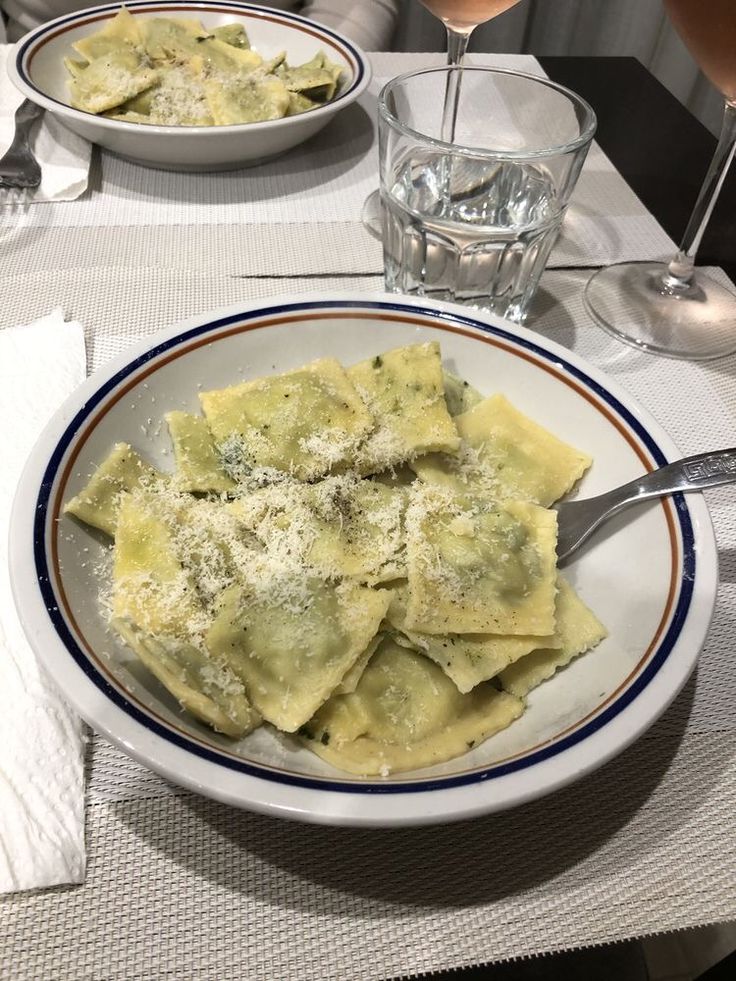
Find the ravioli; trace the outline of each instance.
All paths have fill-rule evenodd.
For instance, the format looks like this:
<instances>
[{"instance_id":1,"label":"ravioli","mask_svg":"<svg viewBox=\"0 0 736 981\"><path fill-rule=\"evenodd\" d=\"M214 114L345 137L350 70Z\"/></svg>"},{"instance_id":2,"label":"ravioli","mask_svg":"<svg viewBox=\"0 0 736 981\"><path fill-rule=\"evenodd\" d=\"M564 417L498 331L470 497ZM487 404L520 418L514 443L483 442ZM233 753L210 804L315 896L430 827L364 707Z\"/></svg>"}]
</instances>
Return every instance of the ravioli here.
<instances>
[{"instance_id":1,"label":"ravioli","mask_svg":"<svg viewBox=\"0 0 736 981\"><path fill-rule=\"evenodd\" d=\"M457 457L429 456L415 462L412 467L422 480L450 487L461 493L485 493L499 500L507 499L529 501L546 507L568 492L590 466L591 458L586 454L566 444L515 408L503 395L497 394L479 403L454 419L464 447Z\"/></svg>"},{"instance_id":2,"label":"ravioli","mask_svg":"<svg viewBox=\"0 0 736 981\"><path fill-rule=\"evenodd\" d=\"M483 396L472 386L468 382L443 368L443 379L445 399L449 414L454 418L468 411L483 400Z\"/></svg>"},{"instance_id":3,"label":"ravioli","mask_svg":"<svg viewBox=\"0 0 736 981\"><path fill-rule=\"evenodd\" d=\"M336 359L325 358L290 372L200 394L200 399L206 419L222 457L225 468L235 478L257 468L270 468L288 473L301 480L310 480L325 474L338 464L352 460L361 440L372 428L373 420Z\"/></svg>"},{"instance_id":4,"label":"ravioli","mask_svg":"<svg viewBox=\"0 0 736 981\"><path fill-rule=\"evenodd\" d=\"M148 635L191 639L192 634L206 625L206 619L192 582L177 555L171 525L176 523L176 508L156 500L154 495L139 491L124 495L118 514L113 569L112 613L115 620L134 625Z\"/></svg>"},{"instance_id":5,"label":"ravioli","mask_svg":"<svg viewBox=\"0 0 736 981\"><path fill-rule=\"evenodd\" d=\"M232 510L215 500L191 498L177 508L177 519L170 531L174 551L194 586L198 597L208 610L212 609L223 592L238 581L240 571L255 564L264 551L257 538Z\"/></svg>"},{"instance_id":6,"label":"ravioli","mask_svg":"<svg viewBox=\"0 0 736 981\"><path fill-rule=\"evenodd\" d=\"M143 47L148 58L154 60L185 60L193 54L198 53L201 41L209 35L198 20L182 18L173 19L157 17L142 19L140 26Z\"/></svg>"},{"instance_id":7,"label":"ravioli","mask_svg":"<svg viewBox=\"0 0 736 981\"><path fill-rule=\"evenodd\" d=\"M302 93L288 91L288 99L287 116L297 115L317 107L323 103L311 99Z\"/></svg>"},{"instance_id":8,"label":"ravioli","mask_svg":"<svg viewBox=\"0 0 736 981\"><path fill-rule=\"evenodd\" d=\"M352 474L325 479L312 485L286 480L235 500L228 507L256 536L267 551L274 555L287 554L301 563L305 569L326 579L350 578L372 585L405 575L404 516L407 496L403 490L359 479Z\"/></svg>"},{"instance_id":9,"label":"ravioli","mask_svg":"<svg viewBox=\"0 0 736 981\"><path fill-rule=\"evenodd\" d=\"M349 669L333 692L334 695L345 694L349 694L355 690L371 658L384 639L384 634L380 631L373 639L363 653L358 658L350 669Z\"/></svg>"},{"instance_id":10,"label":"ravioli","mask_svg":"<svg viewBox=\"0 0 736 981\"><path fill-rule=\"evenodd\" d=\"M193 70L190 64L182 64L160 74L154 85L132 99L125 102L113 118L124 118L129 121L155 125L213 125L214 121L209 107L204 81Z\"/></svg>"},{"instance_id":11,"label":"ravioli","mask_svg":"<svg viewBox=\"0 0 736 981\"><path fill-rule=\"evenodd\" d=\"M64 505L64 512L73 515L88 524L114 537L116 532L117 519L121 495L140 486L153 483L162 475L145 461L126 443L116 443L109 454L96 470L83 490Z\"/></svg>"},{"instance_id":12,"label":"ravioli","mask_svg":"<svg viewBox=\"0 0 736 981\"><path fill-rule=\"evenodd\" d=\"M82 38L72 43L72 47L88 62L107 55L111 52L118 51L126 46L130 48L141 47L143 40L139 20L131 15L126 8L122 7L116 16L110 20L106 21L103 27L91 35Z\"/></svg>"},{"instance_id":13,"label":"ravioli","mask_svg":"<svg viewBox=\"0 0 736 981\"><path fill-rule=\"evenodd\" d=\"M243 686L228 668L216 664L194 646L185 642L148 635L125 621L113 620L113 627L136 654L145 667L171 692L184 709L216 730L233 738L240 738L258 726L262 720L246 699Z\"/></svg>"},{"instance_id":14,"label":"ravioli","mask_svg":"<svg viewBox=\"0 0 736 981\"><path fill-rule=\"evenodd\" d=\"M338 768L362 775L384 775L441 763L463 754L507 726L523 713L523 701L488 684L478 685L470 694L462 694L436 664L421 654L401 647L390 640L384 640L366 667L354 692L333 696L301 730L303 741L312 751Z\"/></svg>"},{"instance_id":15,"label":"ravioli","mask_svg":"<svg viewBox=\"0 0 736 981\"><path fill-rule=\"evenodd\" d=\"M558 649L544 648L535 650L503 670L499 677L504 689L524 698L532 689L550 678L574 659L600 643L607 635L606 629L591 610L583 603L565 579L559 577L557 633L560 643Z\"/></svg>"},{"instance_id":16,"label":"ravioli","mask_svg":"<svg viewBox=\"0 0 736 981\"><path fill-rule=\"evenodd\" d=\"M224 493L235 488L235 481L224 471L208 426L204 418L179 411L172 411L165 415L173 445L176 463L175 479L178 490L196 493Z\"/></svg>"},{"instance_id":17,"label":"ravioli","mask_svg":"<svg viewBox=\"0 0 736 981\"><path fill-rule=\"evenodd\" d=\"M294 370L200 394L203 416L173 410L166 415L174 449L175 472L161 475L124 443L118 444L65 511L114 535L111 593L104 594L106 618L145 666L193 717L235 740L260 724L294 735L334 766L360 775L387 774L444 762L479 744L519 717L527 692L603 639L606 630L556 572L556 513L538 504L569 486L588 459L520 414L502 397L486 399L443 370L436 344L422 344L396 349L345 370L331 357ZM127 102L152 118L163 84ZM188 32L161 30L158 44L165 45L187 44ZM247 38L231 32L240 52L247 53ZM319 82L318 64L300 79Z\"/></svg>"},{"instance_id":18,"label":"ravioli","mask_svg":"<svg viewBox=\"0 0 736 981\"><path fill-rule=\"evenodd\" d=\"M305 94L312 102L323 103L334 98L341 71L339 66L329 62L323 52L318 52L314 58L300 66L291 68L282 62L279 67L278 74L287 89L291 92Z\"/></svg>"},{"instance_id":19,"label":"ravioli","mask_svg":"<svg viewBox=\"0 0 736 981\"><path fill-rule=\"evenodd\" d=\"M168 126L234 125L272 120L314 109L336 97L343 70L341 65L330 62L322 50L301 66L290 66L283 51L267 60L252 48L242 24L222 24L208 31L197 19L155 17L137 18L123 7L115 17L105 22L100 30L72 44L81 59L64 58L64 64L71 76L68 83L73 107L127 122Z\"/></svg>"},{"instance_id":20,"label":"ravioli","mask_svg":"<svg viewBox=\"0 0 736 981\"><path fill-rule=\"evenodd\" d=\"M294 732L309 719L340 683L375 637L390 600L389 594L354 585L347 581L335 586L312 577L293 584L291 594L266 589L257 594L253 588L232 589L225 595L220 613L214 621L206 637L207 648L217 659L222 658L244 685L250 700L265 719L282 731Z\"/></svg>"},{"instance_id":21,"label":"ravioli","mask_svg":"<svg viewBox=\"0 0 736 981\"><path fill-rule=\"evenodd\" d=\"M177 556L174 538L167 517L176 522L176 510L167 516L168 502L159 501L153 495L138 491L124 496L118 520L113 572L112 625L145 665L190 713L232 738L242 736L260 723L260 717L250 706L241 683L222 660L214 661L200 645L208 619L195 591L192 581Z\"/></svg>"},{"instance_id":22,"label":"ravioli","mask_svg":"<svg viewBox=\"0 0 736 981\"><path fill-rule=\"evenodd\" d=\"M396 349L352 366L346 372L376 420L376 427L361 446L354 462L362 473L375 473L410 460L421 454L438 450L453 451L459 447L460 441L455 425L450 417L445 400L439 345L435 341Z\"/></svg>"},{"instance_id":23,"label":"ravioli","mask_svg":"<svg viewBox=\"0 0 736 981\"><path fill-rule=\"evenodd\" d=\"M197 54L203 59L203 68L209 78L225 80L229 77L246 79L256 69L260 69L264 63L262 56L252 49L229 43L219 37L213 36L205 39L198 45Z\"/></svg>"},{"instance_id":24,"label":"ravioli","mask_svg":"<svg viewBox=\"0 0 736 981\"><path fill-rule=\"evenodd\" d=\"M556 513L522 502L507 502L501 505L483 499L454 495L443 488L429 487L414 488L407 513L408 594L406 627L426 633L486 633L549 636L555 630Z\"/></svg>"},{"instance_id":25,"label":"ravioli","mask_svg":"<svg viewBox=\"0 0 736 981\"><path fill-rule=\"evenodd\" d=\"M212 30L212 35L227 44L237 48L250 49L251 45L247 34L242 24L232 23L214 27Z\"/></svg>"},{"instance_id":26,"label":"ravioli","mask_svg":"<svg viewBox=\"0 0 736 981\"><path fill-rule=\"evenodd\" d=\"M149 88L159 79L157 70L146 66L144 60L136 49L122 45L97 58L73 77L69 83L72 107L96 114L98 114L117 107Z\"/></svg>"},{"instance_id":27,"label":"ravioli","mask_svg":"<svg viewBox=\"0 0 736 981\"><path fill-rule=\"evenodd\" d=\"M289 93L281 80L275 77L253 78L235 78L231 79L205 80L205 91L208 103L215 125L232 125L278 119L286 115L289 108Z\"/></svg>"},{"instance_id":28,"label":"ravioli","mask_svg":"<svg viewBox=\"0 0 736 981\"><path fill-rule=\"evenodd\" d=\"M317 533L309 552L309 563L328 574L352 577L372 585L405 575L406 567L404 540L404 514L406 506L406 495L401 489L393 489L367 481L342 480L338 478L329 478L309 488L308 495Z\"/></svg>"},{"instance_id":29,"label":"ravioli","mask_svg":"<svg viewBox=\"0 0 736 981\"><path fill-rule=\"evenodd\" d=\"M102 29L89 37L79 39L71 45L84 61L75 61L71 70L73 76L69 83L72 105L77 108L97 114L117 107L149 88L158 80L159 74L146 60L143 48L143 37L138 21L123 7L116 17L106 23Z\"/></svg>"},{"instance_id":30,"label":"ravioli","mask_svg":"<svg viewBox=\"0 0 736 981\"><path fill-rule=\"evenodd\" d=\"M392 601L387 614L387 621L399 634L393 638L400 644L408 644L436 662L462 693L469 692L479 684L497 676L503 669L538 648L559 648L563 643L556 633L544 637L536 636L489 634L455 634L435 635L410 630L406 625L406 586L394 591Z\"/></svg>"}]
</instances>

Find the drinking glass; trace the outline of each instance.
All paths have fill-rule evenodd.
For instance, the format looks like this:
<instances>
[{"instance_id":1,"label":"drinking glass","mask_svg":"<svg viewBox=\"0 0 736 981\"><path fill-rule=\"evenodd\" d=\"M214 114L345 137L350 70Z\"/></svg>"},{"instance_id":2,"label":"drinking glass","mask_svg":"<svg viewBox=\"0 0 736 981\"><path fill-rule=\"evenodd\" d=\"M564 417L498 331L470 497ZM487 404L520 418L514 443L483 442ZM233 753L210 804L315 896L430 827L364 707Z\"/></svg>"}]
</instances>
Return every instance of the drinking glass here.
<instances>
[{"instance_id":1,"label":"drinking glass","mask_svg":"<svg viewBox=\"0 0 736 981\"><path fill-rule=\"evenodd\" d=\"M542 77L483 67L445 67L409 72L388 82L379 95L379 161L383 222L382 233L386 289L390 291L466 303L522 323L559 229L596 127L595 115L589 105L572 92ZM454 143L443 142L441 107L449 73L461 74Z\"/></svg>"},{"instance_id":2,"label":"drinking glass","mask_svg":"<svg viewBox=\"0 0 736 981\"><path fill-rule=\"evenodd\" d=\"M648 351L682 359L708 360L736 352L736 294L694 266L696 254L733 156L736 143L736 0L665 0L665 6L675 27L709 79L724 94L725 106L720 139L677 253L668 263L622 263L599 270L590 280L585 291L586 306L599 325L621 340Z\"/></svg>"}]
</instances>

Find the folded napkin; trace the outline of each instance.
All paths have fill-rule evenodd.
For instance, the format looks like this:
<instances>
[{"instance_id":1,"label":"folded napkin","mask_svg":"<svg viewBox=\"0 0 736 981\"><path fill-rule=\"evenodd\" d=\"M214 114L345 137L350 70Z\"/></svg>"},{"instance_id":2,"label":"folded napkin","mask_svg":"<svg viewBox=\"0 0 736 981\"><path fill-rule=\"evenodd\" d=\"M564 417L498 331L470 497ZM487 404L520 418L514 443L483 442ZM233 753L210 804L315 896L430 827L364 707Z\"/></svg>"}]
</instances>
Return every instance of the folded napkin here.
<instances>
[{"instance_id":1,"label":"folded napkin","mask_svg":"<svg viewBox=\"0 0 736 981\"><path fill-rule=\"evenodd\" d=\"M73 200L81 195L87 187L92 145L65 128L48 113L44 113L40 121L35 122L31 137L31 146L42 170L42 180L32 199L33 203L40 202ZM7 75L6 65L14 50L14 45L0 44L0 157L4 154L12 142L15 127L13 114L24 98L13 85Z\"/></svg>"},{"instance_id":2,"label":"folded napkin","mask_svg":"<svg viewBox=\"0 0 736 981\"><path fill-rule=\"evenodd\" d=\"M13 497L25 460L37 436L58 406L85 378L86 361L83 329L78 323L65 323L59 309L31 325L0 330L0 438L0 668L0 692L3 700L0 715L0 893L83 881L85 875L83 733L82 722L65 703L39 665L23 634L11 594L7 543Z\"/></svg>"}]
</instances>

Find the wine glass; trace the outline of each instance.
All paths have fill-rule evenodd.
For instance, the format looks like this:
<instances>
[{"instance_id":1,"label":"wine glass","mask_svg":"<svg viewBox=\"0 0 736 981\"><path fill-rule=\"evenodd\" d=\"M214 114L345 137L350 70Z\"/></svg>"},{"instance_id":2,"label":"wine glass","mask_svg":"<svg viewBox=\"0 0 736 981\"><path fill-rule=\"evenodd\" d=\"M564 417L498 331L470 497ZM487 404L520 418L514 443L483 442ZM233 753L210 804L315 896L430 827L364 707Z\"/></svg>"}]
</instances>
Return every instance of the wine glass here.
<instances>
[{"instance_id":1,"label":"wine glass","mask_svg":"<svg viewBox=\"0 0 736 981\"><path fill-rule=\"evenodd\" d=\"M599 325L621 340L645 350L681 359L708 360L736 352L736 294L694 266L696 254L733 156L736 142L736 0L710 0L705 6L701 0L663 0L670 19L704 72L725 98L723 122L719 141L677 253L668 263L634 262L618 264L599 270L587 283L584 303Z\"/></svg>"},{"instance_id":2,"label":"wine glass","mask_svg":"<svg viewBox=\"0 0 736 981\"><path fill-rule=\"evenodd\" d=\"M447 34L447 61L449 65L460 66L463 62L471 35L477 26L491 19L515 5L520 0L419 0L422 4L444 24ZM441 136L443 142L450 143L454 142L454 136L458 102L460 73L451 72L448 76L448 82L444 100Z\"/></svg>"},{"instance_id":3,"label":"wine glass","mask_svg":"<svg viewBox=\"0 0 736 981\"><path fill-rule=\"evenodd\" d=\"M447 32L447 64L458 66L462 64L472 32L479 25L502 13L516 4L520 0L419 0L423 5L444 24ZM459 94L459 73L450 73L444 99L441 134L443 142L453 143ZM362 220L365 227L374 237L380 240L382 236L382 222L380 193L377 189L367 197L363 205Z\"/></svg>"}]
</instances>

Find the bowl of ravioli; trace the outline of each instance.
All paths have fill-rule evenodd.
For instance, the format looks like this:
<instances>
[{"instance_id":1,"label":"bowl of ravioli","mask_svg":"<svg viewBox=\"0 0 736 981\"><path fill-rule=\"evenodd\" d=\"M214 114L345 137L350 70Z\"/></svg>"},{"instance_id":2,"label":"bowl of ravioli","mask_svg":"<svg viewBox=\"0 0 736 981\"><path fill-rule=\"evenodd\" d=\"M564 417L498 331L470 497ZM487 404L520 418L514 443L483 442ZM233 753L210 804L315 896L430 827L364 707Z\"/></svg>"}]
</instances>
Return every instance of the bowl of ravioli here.
<instances>
[{"instance_id":1,"label":"bowl of ravioli","mask_svg":"<svg viewBox=\"0 0 736 981\"><path fill-rule=\"evenodd\" d=\"M295 14L233 0L186 3L133 1L124 5L115 4L86 9L48 22L21 38L7 66L11 79L24 96L39 104L75 133L133 161L164 169L196 171L235 169L277 157L318 133L335 115L356 101L370 82L370 65L364 53L347 38L322 25Z\"/></svg>"},{"instance_id":2,"label":"bowl of ravioli","mask_svg":"<svg viewBox=\"0 0 736 981\"><path fill-rule=\"evenodd\" d=\"M571 494L594 495L681 455L652 418L617 383L560 346L499 319L446 304L381 295L374 297L291 298L230 308L188 321L141 343L91 377L50 422L26 466L13 511L10 555L16 600L28 639L62 691L87 721L126 752L175 782L230 804L308 822L387 825L448 821L507 808L555 790L600 766L631 743L667 708L695 665L713 611L717 554L705 503L698 495L651 503L589 544L563 569L557 568L555 502Z\"/></svg>"}]
</instances>

